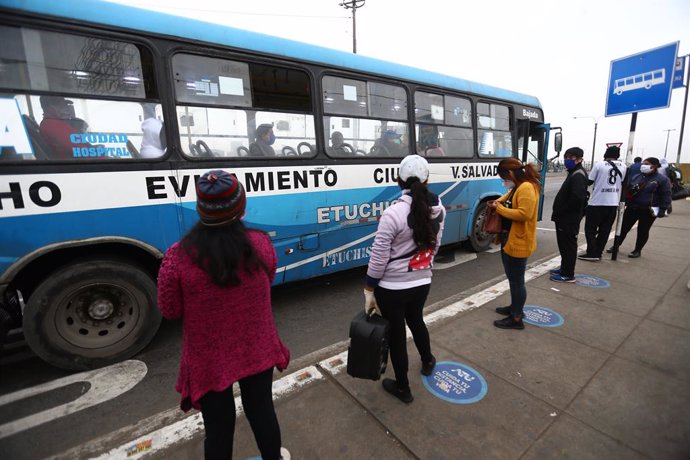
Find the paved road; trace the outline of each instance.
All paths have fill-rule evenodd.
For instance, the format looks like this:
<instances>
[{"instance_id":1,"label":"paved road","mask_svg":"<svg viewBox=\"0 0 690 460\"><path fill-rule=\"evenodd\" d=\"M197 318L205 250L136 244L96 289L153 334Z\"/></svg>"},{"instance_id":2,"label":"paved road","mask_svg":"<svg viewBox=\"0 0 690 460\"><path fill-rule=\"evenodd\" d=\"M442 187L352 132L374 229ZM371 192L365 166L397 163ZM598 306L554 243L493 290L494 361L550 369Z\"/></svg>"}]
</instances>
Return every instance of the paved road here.
<instances>
[{"instance_id":1,"label":"paved road","mask_svg":"<svg viewBox=\"0 0 690 460\"><path fill-rule=\"evenodd\" d=\"M145 363L148 369L145 377L135 387L116 398L64 417L51 417L49 422L4 438L2 436L2 425L71 401L88 390L89 384L78 382L20 401L0 406L0 451L11 451L14 459L42 458L59 453L147 418L176 407L179 401L174 389L180 349L180 327L178 322L164 322L154 342L135 358ZM296 369L320 354L327 354L327 347L347 339L347 328L352 317L361 306L361 287L365 269L359 268L333 275L273 288L274 312L280 335L291 351L293 359L290 369ZM434 283L427 303L439 305L464 291L471 290L503 273L498 253L483 253L476 255L465 250L459 245L443 247L434 275ZM0 359L0 397L9 393L69 376L71 373L53 368L42 362L25 347L19 346ZM548 219L554 196L563 179L561 174L547 180L544 219L539 225L539 248L532 260L536 261L553 255L557 250L552 224ZM454 261L467 261L454 265Z\"/></svg>"}]
</instances>

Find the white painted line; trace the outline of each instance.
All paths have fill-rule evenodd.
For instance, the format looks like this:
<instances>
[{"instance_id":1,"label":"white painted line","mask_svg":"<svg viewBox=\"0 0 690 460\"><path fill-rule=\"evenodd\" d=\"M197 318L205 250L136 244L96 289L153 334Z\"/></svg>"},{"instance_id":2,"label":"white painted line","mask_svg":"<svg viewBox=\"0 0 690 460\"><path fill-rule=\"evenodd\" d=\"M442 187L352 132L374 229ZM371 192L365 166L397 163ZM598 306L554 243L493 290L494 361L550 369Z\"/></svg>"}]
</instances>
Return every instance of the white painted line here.
<instances>
[{"instance_id":1,"label":"white painted line","mask_svg":"<svg viewBox=\"0 0 690 460\"><path fill-rule=\"evenodd\" d=\"M117 460L138 459L153 453L161 451L181 442L189 440L197 433L203 430L203 423L199 412L178 422L164 427L111 450L97 457L91 457L100 460ZM484 290L427 315L423 318L427 324L433 324L444 319L451 318L462 312L478 308L498 297L509 290L509 283L505 280L497 283L492 287ZM273 399L277 400L308 385L313 382L324 378L323 374L314 366L309 366L273 382ZM347 350L317 363L323 370L334 376L346 369L347 361ZM524 275L526 282L536 278L548 272L552 269L560 266L560 255L530 269ZM237 412L241 413L241 404L236 397ZM408 329L407 334L409 339L411 335ZM577 249L582 250L584 245Z\"/></svg>"},{"instance_id":2,"label":"white painted line","mask_svg":"<svg viewBox=\"0 0 690 460\"><path fill-rule=\"evenodd\" d=\"M501 248L500 245L492 244L490 248L483 252L488 253L493 253L500 252Z\"/></svg>"},{"instance_id":3,"label":"white painted line","mask_svg":"<svg viewBox=\"0 0 690 460\"><path fill-rule=\"evenodd\" d=\"M469 253L462 251L456 250L454 254L454 261L445 263L439 262L434 262L433 270L441 270L450 268L477 259L477 253Z\"/></svg>"},{"instance_id":4,"label":"white painted line","mask_svg":"<svg viewBox=\"0 0 690 460\"><path fill-rule=\"evenodd\" d=\"M147 372L147 367L144 362L136 360L128 360L113 365L91 371L79 373L5 395L0 397L0 406L41 394L75 383L86 382L90 384L89 389L73 401L0 425L0 439L82 410L112 399L124 393L133 387L143 379Z\"/></svg>"},{"instance_id":5,"label":"white painted line","mask_svg":"<svg viewBox=\"0 0 690 460\"><path fill-rule=\"evenodd\" d=\"M89 457L98 460L134 460L168 448L173 445L190 440L195 434L203 430L203 420L199 411L173 424L169 425L117 447L97 457ZM272 388L274 401L302 388L311 383L324 378L323 374L314 366L308 366L273 382ZM243 411L240 395L235 399L236 413L238 417Z\"/></svg>"},{"instance_id":6,"label":"white painted line","mask_svg":"<svg viewBox=\"0 0 690 460\"><path fill-rule=\"evenodd\" d=\"M347 367L347 356L348 352L345 351L341 353L325 360L319 362L319 366L333 375L337 374Z\"/></svg>"}]
</instances>

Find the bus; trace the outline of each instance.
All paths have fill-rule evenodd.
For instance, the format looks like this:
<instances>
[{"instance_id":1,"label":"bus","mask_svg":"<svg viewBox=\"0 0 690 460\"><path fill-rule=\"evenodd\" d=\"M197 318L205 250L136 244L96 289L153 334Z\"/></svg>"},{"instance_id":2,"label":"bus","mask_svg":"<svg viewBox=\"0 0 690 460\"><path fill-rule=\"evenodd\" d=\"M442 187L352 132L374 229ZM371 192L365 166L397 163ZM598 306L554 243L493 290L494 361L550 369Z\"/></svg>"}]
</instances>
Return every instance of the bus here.
<instances>
[{"instance_id":1,"label":"bus","mask_svg":"<svg viewBox=\"0 0 690 460\"><path fill-rule=\"evenodd\" d=\"M72 3L47 0L0 0L0 116L2 121L0 165L0 297L3 329L22 332L29 347L45 361L65 369L90 369L125 359L144 349L161 323L156 304L156 275L163 253L196 223L195 182L206 170L223 169L235 174L244 185L248 196L245 224L269 233L278 255L277 285L366 265L379 216L401 193L396 181L399 161L413 152L429 158L431 191L439 195L448 212L442 244L465 242L475 251L487 250L493 238L480 231L486 203L504 193L496 168L501 158L512 156L536 163L544 178L550 129L536 97L389 62L200 21L94 0L81 0L77 11Z\"/></svg>"}]
</instances>

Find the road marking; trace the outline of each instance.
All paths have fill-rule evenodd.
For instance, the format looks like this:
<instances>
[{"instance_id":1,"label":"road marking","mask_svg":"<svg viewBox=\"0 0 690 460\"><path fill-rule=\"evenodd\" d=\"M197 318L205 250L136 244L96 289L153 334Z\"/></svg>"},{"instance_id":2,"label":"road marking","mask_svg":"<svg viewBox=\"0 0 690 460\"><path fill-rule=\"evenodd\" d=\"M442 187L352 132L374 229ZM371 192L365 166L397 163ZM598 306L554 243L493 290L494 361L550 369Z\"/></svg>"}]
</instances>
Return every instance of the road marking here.
<instances>
[{"instance_id":1,"label":"road marking","mask_svg":"<svg viewBox=\"0 0 690 460\"><path fill-rule=\"evenodd\" d=\"M175 444L190 440L194 435L203 430L203 421L201 413L197 412L179 421L133 440L111 450L96 457L89 457L95 460L134 460L169 447ZM314 382L326 378L315 366L308 366L273 382L272 387L274 401L284 397ZM240 395L235 399L236 415L242 414L243 410ZM60 454L55 458L67 458Z\"/></svg>"},{"instance_id":2,"label":"road marking","mask_svg":"<svg viewBox=\"0 0 690 460\"><path fill-rule=\"evenodd\" d=\"M97 460L135 460L166 449L181 442L190 440L197 433L203 431L203 421L200 413L196 413L181 420L144 435L110 450L96 457L88 457ZM277 400L303 388L314 382L325 378L318 368L334 376L346 369L347 361L347 350L320 362L316 365L306 367L273 382L273 399ZM429 325L454 316L462 312L476 309L498 297L509 290L509 283L505 280L481 291L429 314L424 317L425 322ZM560 255L525 271L525 282L535 279L560 265ZM50 458L55 459L65 459L72 458L73 449ZM94 452L88 445L82 445L79 452L84 456L89 456L88 452ZM242 413L241 401L236 397L237 416ZM122 429L116 439L124 437L129 427ZM90 443L93 447L102 445L97 439ZM154 417L149 417L151 425L155 426ZM577 250L583 250L587 245L582 245ZM408 329L407 336L412 337ZM160 414L170 413L166 411Z\"/></svg>"},{"instance_id":3,"label":"road marking","mask_svg":"<svg viewBox=\"0 0 690 460\"><path fill-rule=\"evenodd\" d=\"M75 400L47 410L4 424L0 426L0 439L82 410L114 398L124 393L133 387L143 379L147 372L147 367L144 362L136 360L128 360L110 366L95 370L76 374L15 392L0 397L0 406L41 394L75 383L85 382L90 384L90 388Z\"/></svg>"},{"instance_id":4,"label":"road marking","mask_svg":"<svg viewBox=\"0 0 690 460\"><path fill-rule=\"evenodd\" d=\"M445 263L443 262L434 262L433 270L441 270L446 269L477 259L477 253L468 253L457 249L454 253L454 261Z\"/></svg>"}]
</instances>

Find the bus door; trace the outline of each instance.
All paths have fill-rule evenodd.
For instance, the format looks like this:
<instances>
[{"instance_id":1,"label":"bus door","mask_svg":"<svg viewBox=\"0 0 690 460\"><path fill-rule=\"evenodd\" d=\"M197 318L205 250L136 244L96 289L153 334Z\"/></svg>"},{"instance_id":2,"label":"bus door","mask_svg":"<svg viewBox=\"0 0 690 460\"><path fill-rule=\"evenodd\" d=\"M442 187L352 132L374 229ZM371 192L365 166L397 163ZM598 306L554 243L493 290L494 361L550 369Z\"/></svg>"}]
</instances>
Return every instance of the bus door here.
<instances>
[{"instance_id":1,"label":"bus door","mask_svg":"<svg viewBox=\"0 0 690 460\"><path fill-rule=\"evenodd\" d=\"M540 201L538 219L542 219L544 196L544 191L547 163L548 141L550 130L550 125L545 123L526 119L524 120L518 120L518 151L519 159L524 163L531 163L540 174L542 192L540 197Z\"/></svg>"}]
</instances>

